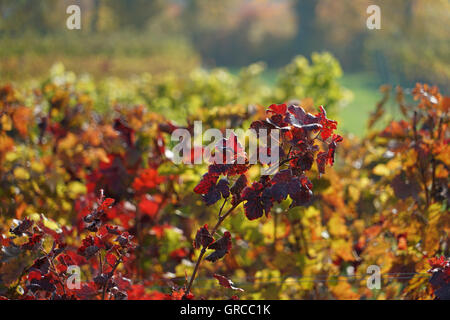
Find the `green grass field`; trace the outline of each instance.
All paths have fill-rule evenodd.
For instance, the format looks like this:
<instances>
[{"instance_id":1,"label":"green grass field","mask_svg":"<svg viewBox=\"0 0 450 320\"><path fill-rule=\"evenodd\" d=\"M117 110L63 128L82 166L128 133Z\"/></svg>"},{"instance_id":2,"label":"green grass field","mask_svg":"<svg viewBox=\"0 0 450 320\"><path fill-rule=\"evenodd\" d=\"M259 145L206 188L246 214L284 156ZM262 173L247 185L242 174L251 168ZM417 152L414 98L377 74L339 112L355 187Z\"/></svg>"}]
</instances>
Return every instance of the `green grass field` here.
<instances>
[{"instance_id":1,"label":"green grass field","mask_svg":"<svg viewBox=\"0 0 450 320\"><path fill-rule=\"evenodd\" d=\"M340 81L343 86L352 91L353 95L351 101L340 110L339 115L341 120L340 129L345 132L354 134L361 137L364 132L369 114L375 108L376 104L382 98L382 94L378 91L379 87L382 83L377 76L366 73L355 73L353 74L344 74Z\"/></svg>"},{"instance_id":2,"label":"green grass field","mask_svg":"<svg viewBox=\"0 0 450 320\"><path fill-rule=\"evenodd\" d=\"M339 126L341 132L350 133L359 136L363 135L368 117L371 111L375 108L376 104L382 97L379 88L382 82L376 74L364 73L344 73L343 77L340 80L340 84L352 92L352 97L342 108L339 112L340 123ZM261 79L268 85L274 85L277 73L276 69L269 69L264 72Z\"/></svg>"}]
</instances>

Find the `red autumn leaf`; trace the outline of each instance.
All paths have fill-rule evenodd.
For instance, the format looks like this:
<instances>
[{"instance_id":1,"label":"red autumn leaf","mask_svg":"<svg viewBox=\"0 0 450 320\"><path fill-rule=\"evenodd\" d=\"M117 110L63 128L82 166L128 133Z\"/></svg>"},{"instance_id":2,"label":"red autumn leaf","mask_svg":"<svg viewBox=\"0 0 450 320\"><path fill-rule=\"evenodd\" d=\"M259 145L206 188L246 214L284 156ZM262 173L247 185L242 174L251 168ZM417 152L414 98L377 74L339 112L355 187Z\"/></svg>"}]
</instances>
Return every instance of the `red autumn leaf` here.
<instances>
[{"instance_id":1,"label":"red autumn leaf","mask_svg":"<svg viewBox=\"0 0 450 320\"><path fill-rule=\"evenodd\" d=\"M189 254L189 250L186 248L179 248L174 250L168 255L171 257L171 258L176 260L181 261L181 259L185 258Z\"/></svg>"},{"instance_id":2,"label":"red autumn leaf","mask_svg":"<svg viewBox=\"0 0 450 320\"><path fill-rule=\"evenodd\" d=\"M241 174L245 173L248 169L248 165L236 162L232 162L234 163L216 164L216 163L209 165L208 170L208 174L212 176L217 176L223 175L232 176Z\"/></svg>"},{"instance_id":3,"label":"red autumn leaf","mask_svg":"<svg viewBox=\"0 0 450 320\"><path fill-rule=\"evenodd\" d=\"M36 271L38 270L34 270L30 272L27 277L28 279L28 281L32 281L34 279L40 280L42 276L41 273L42 272Z\"/></svg>"},{"instance_id":4,"label":"red autumn leaf","mask_svg":"<svg viewBox=\"0 0 450 320\"><path fill-rule=\"evenodd\" d=\"M159 185L165 181L165 177L159 175L157 170L153 168L149 168L142 171L139 176L135 178L133 184L132 183L133 188L137 191L141 191L155 188Z\"/></svg>"},{"instance_id":5,"label":"red autumn leaf","mask_svg":"<svg viewBox=\"0 0 450 320\"><path fill-rule=\"evenodd\" d=\"M273 104L269 106L267 111L269 114L269 112L277 114L281 114L284 115L286 113L287 109L287 105L285 104Z\"/></svg>"},{"instance_id":6,"label":"red autumn leaf","mask_svg":"<svg viewBox=\"0 0 450 320\"><path fill-rule=\"evenodd\" d=\"M446 267L448 263L448 262L443 255L439 257L434 257L428 260L429 263L433 269L436 268L440 268L442 269Z\"/></svg>"},{"instance_id":7,"label":"red autumn leaf","mask_svg":"<svg viewBox=\"0 0 450 320\"><path fill-rule=\"evenodd\" d=\"M216 184L219 175L212 174L208 173L204 174L201 180L198 185L194 188L194 192L198 194L207 194L212 186Z\"/></svg>"},{"instance_id":8,"label":"red autumn leaf","mask_svg":"<svg viewBox=\"0 0 450 320\"><path fill-rule=\"evenodd\" d=\"M258 182L254 182L251 187L246 187L242 192L241 196L243 200L247 200L244 204L244 208L246 217L250 220L258 219L258 218L262 217L264 207L262 201L262 193L264 186Z\"/></svg>"},{"instance_id":9,"label":"red autumn leaf","mask_svg":"<svg viewBox=\"0 0 450 320\"><path fill-rule=\"evenodd\" d=\"M266 132L269 136L270 134L270 130L275 129L275 126L268 122L266 121L259 120L252 122L252 123L249 128L255 130L257 135L260 136L258 135L262 132L265 132L261 130L266 130Z\"/></svg>"},{"instance_id":10,"label":"red autumn leaf","mask_svg":"<svg viewBox=\"0 0 450 320\"><path fill-rule=\"evenodd\" d=\"M10 229L10 232L16 235L20 236L24 233L29 230L33 223L29 218L26 218L21 221L20 221L16 227Z\"/></svg>"},{"instance_id":11,"label":"red autumn leaf","mask_svg":"<svg viewBox=\"0 0 450 320\"><path fill-rule=\"evenodd\" d=\"M327 161L328 157L328 153L326 152L322 152L318 153L316 160L319 173L320 174L324 174L325 172L325 168Z\"/></svg>"},{"instance_id":12,"label":"red autumn leaf","mask_svg":"<svg viewBox=\"0 0 450 320\"><path fill-rule=\"evenodd\" d=\"M408 122L404 120L399 120L401 121L392 121L380 134L381 137L397 139L403 139L408 133L411 128L411 124Z\"/></svg>"},{"instance_id":13,"label":"red autumn leaf","mask_svg":"<svg viewBox=\"0 0 450 320\"><path fill-rule=\"evenodd\" d=\"M111 198L106 198L102 203L99 209L99 211L106 211L108 208L114 204L115 200Z\"/></svg>"},{"instance_id":14,"label":"red autumn leaf","mask_svg":"<svg viewBox=\"0 0 450 320\"><path fill-rule=\"evenodd\" d=\"M310 171L314 162L314 153L310 151L309 152L305 152L298 155L298 158L291 161L291 166L295 168L297 167L298 168L302 171Z\"/></svg>"},{"instance_id":15,"label":"red autumn leaf","mask_svg":"<svg viewBox=\"0 0 450 320\"><path fill-rule=\"evenodd\" d=\"M326 112L323 106L320 106L320 112L315 116L319 118L319 122L322 126L321 132L321 136L323 140L327 140L333 133L333 132L337 127L337 121L331 120L330 121L327 117Z\"/></svg>"},{"instance_id":16,"label":"red autumn leaf","mask_svg":"<svg viewBox=\"0 0 450 320\"><path fill-rule=\"evenodd\" d=\"M242 201L241 197L241 193L243 189L247 186L247 177L243 174L239 176L239 178L234 182L233 186L229 189L232 195L232 200L231 202L233 206L235 206Z\"/></svg>"},{"instance_id":17,"label":"red autumn leaf","mask_svg":"<svg viewBox=\"0 0 450 320\"><path fill-rule=\"evenodd\" d=\"M68 251L64 256L67 260L67 261L71 261L66 264L70 265L78 265L78 266L86 263L87 262L85 258L82 256L72 251Z\"/></svg>"},{"instance_id":18,"label":"red autumn leaf","mask_svg":"<svg viewBox=\"0 0 450 320\"><path fill-rule=\"evenodd\" d=\"M398 243L397 246L398 250L407 250L407 240L405 235L400 235L397 240L398 240L397 243Z\"/></svg>"},{"instance_id":19,"label":"red autumn leaf","mask_svg":"<svg viewBox=\"0 0 450 320\"><path fill-rule=\"evenodd\" d=\"M335 155L335 151L337 147L337 143L342 142L343 140L342 136L334 134L332 140L332 141L328 146L328 157L327 161L330 166L333 166L334 162Z\"/></svg>"},{"instance_id":20,"label":"red autumn leaf","mask_svg":"<svg viewBox=\"0 0 450 320\"><path fill-rule=\"evenodd\" d=\"M228 198L230 193L228 184L229 184L228 180L224 178L217 183L217 185L212 185L207 194L203 195L203 200L205 201L206 205L211 205L215 203L223 197L224 198Z\"/></svg>"},{"instance_id":21,"label":"red autumn leaf","mask_svg":"<svg viewBox=\"0 0 450 320\"><path fill-rule=\"evenodd\" d=\"M98 291L93 281L89 282L87 282L82 284L80 290L76 290L76 295L81 299L91 299L96 295Z\"/></svg>"},{"instance_id":22,"label":"red autumn leaf","mask_svg":"<svg viewBox=\"0 0 450 320\"><path fill-rule=\"evenodd\" d=\"M172 289L172 293L165 296L165 300L192 300L194 299L194 295L191 292L187 293L186 294L185 289L181 288L178 290Z\"/></svg>"},{"instance_id":23,"label":"red autumn leaf","mask_svg":"<svg viewBox=\"0 0 450 320\"><path fill-rule=\"evenodd\" d=\"M139 208L142 213L151 217L154 218L157 213L159 209L159 204L155 201L146 197L142 197L142 198L139 204Z\"/></svg>"},{"instance_id":24,"label":"red autumn leaf","mask_svg":"<svg viewBox=\"0 0 450 320\"><path fill-rule=\"evenodd\" d=\"M290 105L288 109L289 113L294 116L295 119L299 125L319 124L320 120L320 119L310 113L305 112L305 111L302 107L294 105Z\"/></svg>"},{"instance_id":25,"label":"red autumn leaf","mask_svg":"<svg viewBox=\"0 0 450 320\"><path fill-rule=\"evenodd\" d=\"M206 247L210 245L214 240L213 236L210 233L208 229L208 225L206 223L204 226L197 231L193 246L194 245L195 250L202 246Z\"/></svg>"},{"instance_id":26,"label":"red autumn leaf","mask_svg":"<svg viewBox=\"0 0 450 320\"><path fill-rule=\"evenodd\" d=\"M118 118L114 120L114 129L120 132L124 139L128 145L128 146L132 146L134 144L135 138L135 130L130 127L124 119Z\"/></svg>"},{"instance_id":27,"label":"red autumn leaf","mask_svg":"<svg viewBox=\"0 0 450 320\"><path fill-rule=\"evenodd\" d=\"M100 249L100 243L95 239L91 236L89 236L84 239L83 238L82 244L78 249L78 253L83 256L88 260L94 256Z\"/></svg>"},{"instance_id":28,"label":"red autumn leaf","mask_svg":"<svg viewBox=\"0 0 450 320\"><path fill-rule=\"evenodd\" d=\"M282 130L289 130L289 122L288 124L285 120L287 119L281 114L275 114L265 120L276 128Z\"/></svg>"},{"instance_id":29,"label":"red autumn leaf","mask_svg":"<svg viewBox=\"0 0 450 320\"><path fill-rule=\"evenodd\" d=\"M106 254L106 261L112 266L114 266L117 261L117 257L112 253L110 253L110 252Z\"/></svg>"},{"instance_id":30,"label":"red autumn leaf","mask_svg":"<svg viewBox=\"0 0 450 320\"><path fill-rule=\"evenodd\" d=\"M231 234L227 231L223 234L225 235L219 239L211 244L208 248L214 250L214 252L207 256L205 259L209 261L214 262L223 257L228 253L232 246L231 238Z\"/></svg>"},{"instance_id":31,"label":"red autumn leaf","mask_svg":"<svg viewBox=\"0 0 450 320\"><path fill-rule=\"evenodd\" d=\"M56 265L56 268L57 272L62 273L67 271L67 266L63 264L60 264Z\"/></svg>"},{"instance_id":32,"label":"red autumn leaf","mask_svg":"<svg viewBox=\"0 0 450 320\"><path fill-rule=\"evenodd\" d=\"M105 227L108 233L111 234L116 235L120 235L121 233L118 227L118 226L105 225Z\"/></svg>"},{"instance_id":33,"label":"red autumn leaf","mask_svg":"<svg viewBox=\"0 0 450 320\"><path fill-rule=\"evenodd\" d=\"M239 175L243 174L248 171L249 168L248 165L244 164L235 163L228 166L227 175L228 176L232 176Z\"/></svg>"},{"instance_id":34,"label":"red autumn leaf","mask_svg":"<svg viewBox=\"0 0 450 320\"><path fill-rule=\"evenodd\" d=\"M232 281L225 277L217 274L214 274L214 277L218 280L220 285L226 288L228 288L234 290L241 291L243 292L244 290L240 288L234 286L234 284Z\"/></svg>"},{"instance_id":35,"label":"red autumn leaf","mask_svg":"<svg viewBox=\"0 0 450 320\"><path fill-rule=\"evenodd\" d=\"M40 243L43 238L43 234L34 234L28 237L28 242L22 245L22 248L26 250L32 250Z\"/></svg>"},{"instance_id":36,"label":"red autumn leaf","mask_svg":"<svg viewBox=\"0 0 450 320\"><path fill-rule=\"evenodd\" d=\"M305 131L310 131L322 129L322 125L318 122L321 122L319 118L309 113L306 113L302 107L292 105L288 107L289 113L286 115L285 120L288 124L292 125L293 127L291 131L296 131L298 136L299 133L305 134Z\"/></svg>"},{"instance_id":37,"label":"red autumn leaf","mask_svg":"<svg viewBox=\"0 0 450 320\"><path fill-rule=\"evenodd\" d=\"M12 239L5 237L7 236L1 235L0 238L0 245L6 247L10 246L11 240Z\"/></svg>"},{"instance_id":38,"label":"red autumn leaf","mask_svg":"<svg viewBox=\"0 0 450 320\"><path fill-rule=\"evenodd\" d=\"M35 260L33 264L30 268L30 270L32 269L40 271L41 276L42 275L47 275L50 269L50 262L48 258L44 256Z\"/></svg>"},{"instance_id":39,"label":"red autumn leaf","mask_svg":"<svg viewBox=\"0 0 450 320\"><path fill-rule=\"evenodd\" d=\"M274 176L270 182L272 186L266 188L262 195L262 202L267 215L274 201L279 203L289 195L292 200L291 207L305 205L310 201L312 194L312 184L305 175L297 176L293 176L291 169L287 169L281 171L274 175Z\"/></svg>"},{"instance_id":40,"label":"red autumn leaf","mask_svg":"<svg viewBox=\"0 0 450 320\"><path fill-rule=\"evenodd\" d=\"M164 235L164 230L167 229L171 229L172 227L172 226L168 224L163 224L165 225L157 225L152 227L150 231L151 236L152 235L154 235L159 239L161 239Z\"/></svg>"}]
</instances>

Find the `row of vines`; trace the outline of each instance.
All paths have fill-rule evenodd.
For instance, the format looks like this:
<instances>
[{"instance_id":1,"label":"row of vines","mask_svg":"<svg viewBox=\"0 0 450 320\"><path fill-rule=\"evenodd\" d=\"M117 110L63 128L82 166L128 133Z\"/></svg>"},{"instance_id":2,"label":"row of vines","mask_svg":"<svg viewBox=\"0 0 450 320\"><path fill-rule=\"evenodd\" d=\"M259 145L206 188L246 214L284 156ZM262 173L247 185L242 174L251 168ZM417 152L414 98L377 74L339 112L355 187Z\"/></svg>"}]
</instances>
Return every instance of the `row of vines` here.
<instances>
[{"instance_id":1,"label":"row of vines","mask_svg":"<svg viewBox=\"0 0 450 320\"><path fill-rule=\"evenodd\" d=\"M95 97L70 83L48 81L25 92L10 84L0 87L0 297L4 299L416 299L450 299L449 230L449 192L450 138L448 114L450 99L440 95L437 88L418 84L412 91L382 87L385 97L376 107L367 124L367 136L358 138L339 133L339 121L328 119L339 113L335 110L326 115L327 101L334 107L335 99L317 103L327 92L316 91L317 97L286 104L251 105L239 102L201 106L193 113L186 112L183 124L170 120L164 111L145 103L133 105L110 102L107 112L97 112ZM244 163L188 165L173 163L171 133L181 127L191 131L199 119L205 128L282 129L280 171L268 176L261 176L257 166ZM368 268L374 265L381 269L381 287L376 289L367 287ZM279 88L296 92L288 76L295 76L294 63ZM71 284L74 265L81 271L81 284L75 288ZM247 156L242 146L236 143L231 150L233 159ZM161 101L179 103L171 93L163 101L164 87L154 87ZM395 100L395 119L385 122L387 105ZM224 88L211 85L209 94L212 98ZM229 149L230 136L219 143L218 148Z\"/></svg>"}]
</instances>

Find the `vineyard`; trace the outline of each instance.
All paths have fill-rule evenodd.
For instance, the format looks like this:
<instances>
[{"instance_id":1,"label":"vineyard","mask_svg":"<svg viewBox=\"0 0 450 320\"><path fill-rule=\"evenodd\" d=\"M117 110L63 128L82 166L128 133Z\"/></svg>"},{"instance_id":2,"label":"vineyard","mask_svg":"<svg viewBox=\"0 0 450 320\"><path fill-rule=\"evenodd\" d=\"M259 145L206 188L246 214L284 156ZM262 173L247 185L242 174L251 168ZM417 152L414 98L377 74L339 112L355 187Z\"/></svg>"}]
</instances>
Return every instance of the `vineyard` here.
<instances>
[{"instance_id":1,"label":"vineyard","mask_svg":"<svg viewBox=\"0 0 450 320\"><path fill-rule=\"evenodd\" d=\"M262 66L254 63L235 75L223 69L205 70L197 69L185 76L169 73L158 78L145 74L130 81L113 78L101 81L80 77L56 64L44 81L17 84L0 83L0 299L101 299L106 300L143 299L450 299L449 185L450 147L449 115L450 99L432 85L418 84L412 89L384 86L380 89L383 96L366 123L366 135L358 137L340 132L339 104L349 93L336 82L341 73L339 64L330 54L313 54L310 64L305 57L298 57L280 71L274 86L268 87L255 80ZM277 143L280 155L278 171L261 174L268 163L252 163L244 140L239 142L235 134L225 135L227 129L279 132ZM213 144L215 158L204 159L205 148L211 141L193 146L180 162L175 161L173 134L180 130L193 134L198 121L204 130L216 129L225 136ZM258 155L271 153L274 146L267 142L258 148ZM396 111L388 110L393 103Z\"/></svg>"}]
</instances>

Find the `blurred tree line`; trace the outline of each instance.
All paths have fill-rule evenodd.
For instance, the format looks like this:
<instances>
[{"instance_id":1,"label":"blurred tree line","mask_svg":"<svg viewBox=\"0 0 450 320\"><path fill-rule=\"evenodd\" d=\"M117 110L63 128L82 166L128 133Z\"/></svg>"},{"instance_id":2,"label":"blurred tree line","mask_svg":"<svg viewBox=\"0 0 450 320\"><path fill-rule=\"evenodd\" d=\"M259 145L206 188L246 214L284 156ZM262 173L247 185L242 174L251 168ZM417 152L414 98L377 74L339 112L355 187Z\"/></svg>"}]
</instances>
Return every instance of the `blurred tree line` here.
<instances>
[{"instance_id":1,"label":"blurred tree line","mask_svg":"<svg viewBox=\"0 0 450 320\"><path fill-rule=\"evenodd\" d=\"M37 37L63 33L65 37L74 37L74 32L65 29L66 7L71 4L80 4L82 16L82 30L76 32L87 37L97 35L105 38L114 37L116 47L126 47L137 36L140 43L164 41L174 39L188 45L201 56L202 63L206 66L218 66L239 67L262 59L271 67L278 67L285 64L298 54L308 56L315 51L330 51L339 59L345 71L373 70L379 72L384 82L401 81L413 82L419 80L448 85L450 77L450 60L448 52L450 23L450 0L398 0L394 1L344 0L172 0L0 0L0 38L12 37L16 39L26 33L31 33ZM367 14L366 9L372 3L381 7L381 30L369 30L366 26ZM132 50L125 51L140 51L134 45Z\"/></svg>"}]
</instances>

